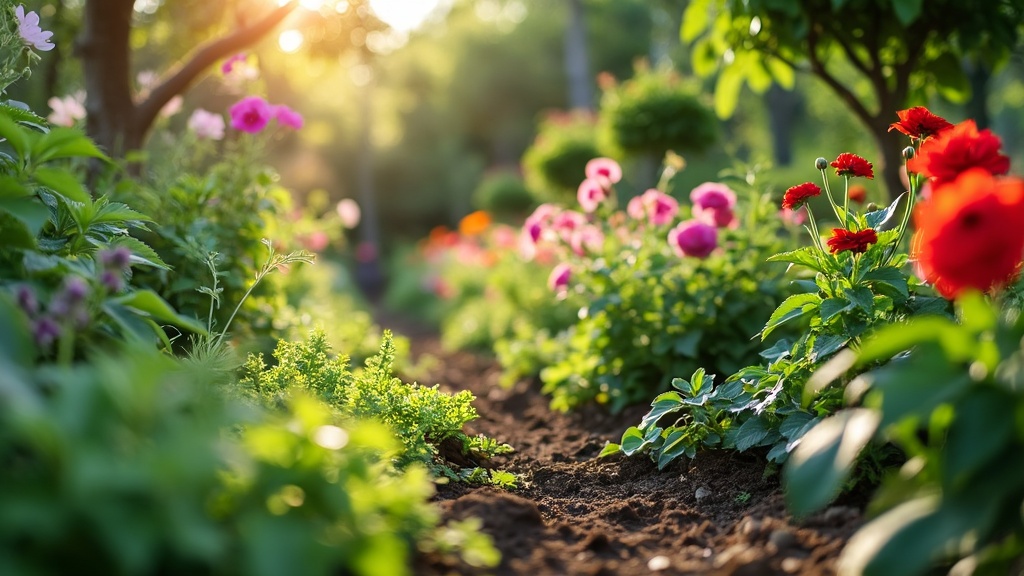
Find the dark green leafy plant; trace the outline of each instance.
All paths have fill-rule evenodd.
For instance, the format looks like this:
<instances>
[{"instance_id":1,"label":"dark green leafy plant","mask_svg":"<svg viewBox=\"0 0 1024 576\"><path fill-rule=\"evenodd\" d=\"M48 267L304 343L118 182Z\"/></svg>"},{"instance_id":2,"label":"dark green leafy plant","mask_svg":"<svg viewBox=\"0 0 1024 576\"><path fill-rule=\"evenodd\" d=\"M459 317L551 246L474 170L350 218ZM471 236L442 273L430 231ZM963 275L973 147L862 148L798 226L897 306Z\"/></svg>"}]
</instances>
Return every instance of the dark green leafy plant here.
<instances>
[{"instance_id":1,"label":"dark green leafy plant","mask_svg":"<svg viewBox=\"0 0 1024 576\"><path fill-rule=\"evenodd\" d=\"M428 465L434 473L455 480L514 485L514 478L507 473L489 471L479 466L461 466L447 458L455 458L463 462L484 463L493 456L512 452L512 447L481 436L471 437L463 432L464 425L477 417L471 392L463 391L452 395L442 392L437 388L404 383L391 374L396 352L391 335L385 332L379 353L368 360L364 369L350 372L347 357L333 357L322 330L314 330L304 342L280 342L274 354L277 364L268 368L260 355L251 355L243 368L242 387L248 394L272 405L280 404L295 393L308 393L322 399L343 417L383 422L399 439L404 447L397 461L402 465L418 462Z\"/></svg>"},{"instance_id":2,"label":"dark green leafy plant","mask_svg":"<svg viewBox=\"0 0 1024 576\"><path fill-rule=\"evenodd\" d=\"M522 160L525 182L540 200L569 202L573 198L587 161L603 155L596 142L596 119L590 115L579 113L565 113L551 116L541 123L534 141L524 154Z\"/></svg>"}]
</instances>

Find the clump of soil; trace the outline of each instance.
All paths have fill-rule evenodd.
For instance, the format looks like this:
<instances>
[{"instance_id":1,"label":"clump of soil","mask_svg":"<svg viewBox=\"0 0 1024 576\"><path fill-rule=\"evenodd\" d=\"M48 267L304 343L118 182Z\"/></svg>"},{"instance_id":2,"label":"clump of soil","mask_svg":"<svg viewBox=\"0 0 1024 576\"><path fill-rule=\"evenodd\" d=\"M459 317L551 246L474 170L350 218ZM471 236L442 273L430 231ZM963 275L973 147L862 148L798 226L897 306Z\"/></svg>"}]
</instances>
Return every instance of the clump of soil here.
<instances>
[{"instance_id":1,"label":"clump of soil","mask_svg":"<svg viewBox=\"0 0 1024 576\"><path fill-rule=\"evenodd\" d=\"M675 463L661 472L649 458L595 458L607 441L618 441L624 428L636 424L649 407L640 405L613 417L594 407L570 414L552 412L535 382L522 382L510 390L498 386L499 367L491 360L468 352L443 352L435 336L418 331L412 334L413 355L430 354L437 359L423 383L439 382L453 390L468 389L478 397L475 403L480 416L466 432L481 433L512 445L518 451L495 464L523 477L523 486L514 492L455 484L440 486L436 498L446 519L482 518L484 531L490 534L503 556L497 574L547 575L682 574L760 575L765 574L835 574L838 552L863 521L859 502L836 505L815 516L797 521L786 512L776 473L766 475L763 455L705 451L692 461ZM425 556L416 567L417 574L477 574L472 568Z\"/></svg>"}]
</instances>

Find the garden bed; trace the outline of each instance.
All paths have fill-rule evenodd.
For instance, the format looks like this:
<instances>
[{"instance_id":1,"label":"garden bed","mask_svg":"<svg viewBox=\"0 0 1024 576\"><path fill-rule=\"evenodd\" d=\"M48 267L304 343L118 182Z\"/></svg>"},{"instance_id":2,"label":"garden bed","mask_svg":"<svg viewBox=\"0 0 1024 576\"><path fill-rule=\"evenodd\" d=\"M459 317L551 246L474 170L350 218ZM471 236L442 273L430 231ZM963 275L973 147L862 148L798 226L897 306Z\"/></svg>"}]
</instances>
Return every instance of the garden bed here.
<instances>
[{"instance_id":1,"label":"garden bed","mask_svg":"<svg viewBox=\"0 0 1024 576\"><path fill-rule=\"evenodd\" d=\"M816 516L797 521L786 512L777 475L765 475L764 455L710 452L702 453L693 461L675 463L659 473L653 462L644 458L595 460L606 441L617 441L624 428L637 421L648 407L640 405L613 417L595 409L566 414L551 411L536 382L522 381L510 390L498 387L499 369L491 360L467 352L443 352L436 336L422 330L405 330L411 334L413 357L433 356L426 383L440 382L454 390L468 389L474 393L480 417L466 431L488 435L515 446L517 452L498 465L523 476L523 485L514 492L462 485L441 485L436 497L447 520L478 516L502 553L501 574L707 574L833 574L840 548L862 522L862 499L848 496ZM447 565L432 558L421 558L417 574L474 573L463 566Z\"/></svg>"}]
</instances>

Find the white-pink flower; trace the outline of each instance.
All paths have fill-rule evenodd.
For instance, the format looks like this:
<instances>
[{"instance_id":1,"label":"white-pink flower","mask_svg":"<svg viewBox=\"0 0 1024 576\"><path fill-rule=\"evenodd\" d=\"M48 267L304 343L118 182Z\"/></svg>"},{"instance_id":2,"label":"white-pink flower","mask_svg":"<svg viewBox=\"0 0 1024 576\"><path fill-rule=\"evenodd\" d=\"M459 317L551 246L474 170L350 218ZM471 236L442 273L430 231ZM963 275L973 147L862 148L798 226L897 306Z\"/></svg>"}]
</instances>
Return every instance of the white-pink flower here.
<instances>
[{"instance_id":1,"label":"white-pink flower","mask_svg":"<svg viewBox=\"0 0 1024 576\"><path fill-rule=\"evenodd\" d=\"M37 12L31 11L26 14L24 6L20 5L14 10L18 21L18 31L21 38L26 45L31 46L42 51L49 51L54 48L54 44L50 42L53 32L41 30L40 24L40 20Z\"/></svg>"},{"instance_id":2,"label":"white-pink flower","mask_svg":"<svg viewBox=\"0 0 1024 576\"><path fill-rule=\"evenodd\" d=\"M585 168L585 174L588 179L607 180L609 184L614 184L620 182L622 175L622 171L620 166L616 161L609 158L602 157L591 159L587 164Z\"/></svg>"},{"instance_id":3,"label":"white-pink flower","mask_svg":"<svg viewBox=\"0 0 1024 576\"><path fill-rule=\"evenodd\" d=\"M349 198L345 198L338 202L336 206L336 211L340 218L342 226L348 229L352 229L356 227L360 221L361 217L361 211L359 205L353 200Z\"/></svg>"},{"instance_id":4,"label":"white-pink flower","mask_svg":"<svg viewBox=\"0 0 1024 576\"><path fill-rule=\"evenodd\" d=\"M226 124L223 116L203 109L196 109L189 118L187 126L198 138L203 139L220 140L224 137Z\"/></svg>"},{"instance_id":5,"label":"white-pink flower","mask_svg":"<svg viewBox=\"0 0 1024 576\"><path fill-rule=\"evenodd\" d=\"M180 95L175 95L163 106L159 112L159 117L168 118L180 112L183 107L183 97Z\"/></svg>"},{"instance_id":6,"label":"white-pink flower","mask_svg":"<svg viewBox=\"0 0 1024 576\"><path fill-rule=\"evenodd\" d=\"M595 211L601 203L609 197L609 191L605 182L611 182L607 179L602 177L600 178L588 178L583 181L578 188L577 195L577 200L584 211L588 213Z\"/></svg>"},{"instance_id":7,"label":"white-pink flower","mask_svg":"<svg viewBox=\"0 0 1024 576\"><path fill-rule=\"evenodd\" d=\"M77 93L74 95L67 95L61 98L55 97L51 97L47 102L51 110L51 114L47 117L50 123L57 126L72 127L80 120L86 118L86 111L83 104L84 98L84 93Z\"/></svg>"},{"instance_id":8,"label":"white-pink flower","mask_svg":"<svg viewBox=\"0 0 1024 576\"><path fill-rule=\"evenodd\" d=\"M575 230L570 239L570 246L576 255L582 256L588 253L596 253L600 252L604 245L605 237L603 232L595 226L591 225L586 225L581 228Z\"/></svg>"},{"instance_id":9,"label":"white-pink flower","mask_svg":"<svg viewBox=\"0 0 1024 576\"><path fill-rule=\"evenodd\" d=\"M639 220L646 220L655 226L661 226L672 222L680 209L678 203L674 198L655 189L649 189L641 195L632 198L627 206L627 213L633 218Z\"/></svg>"},{"instance_id":10,"label":"white-pink flower","mask_svg":"<svg viewBox=\"0 0 1024 576\"><path fill-rule=\"evenodd\" d=\"M548 285L551 290L561 295L566 294L572 273L571 265L564 263L559 263L552 271L548 279Z\"/></svg>"}]
</instances>

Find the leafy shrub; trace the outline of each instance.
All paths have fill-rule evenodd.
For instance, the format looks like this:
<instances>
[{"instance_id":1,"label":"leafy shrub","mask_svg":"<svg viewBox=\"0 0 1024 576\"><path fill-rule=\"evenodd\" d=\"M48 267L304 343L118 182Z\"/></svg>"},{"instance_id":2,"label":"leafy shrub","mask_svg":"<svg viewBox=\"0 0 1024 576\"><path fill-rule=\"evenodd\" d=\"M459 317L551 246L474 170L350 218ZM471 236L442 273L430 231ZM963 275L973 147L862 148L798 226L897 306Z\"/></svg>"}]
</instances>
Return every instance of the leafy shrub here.
<instances>
[{"instance_id":1,"label":"leafy shrub","mask_svg":"<svg viewBox=\"0 0 1024 576\"><path fill-rule=\"evenodd\" d=\"M718 121L711 109L700 98L697 86L687 85L671 70L653 71L641 66L633 78L604 91L601 104L601 128L616 148L628 154L651 154L658 158L670 150L678 153L701 152L711 147L717 139Z\"/></svg>"},{"instance_id":2,"label":"leafy shrub","mask_svg":"<svg viewBox=\"0 0 1024 576\"><path fill-rule=\"evenodd\" d=\"M495 455L511 452L511 448L484 437L470 437L463 432L464 425L478 416L471 403L474 398L467 390L449 396L435 387L406 384L392 375L395 349L390 332L385 332L379 353L368 360L364 370L351 372L346 357L333 358L322 330L314 330L304 342L280 342L274 354L277 364L268 369L261 356L251 355L246 363L241 384L249 394L271 404L279 404L295 393L311 393L333 407L345 418L372 419L383 423L402 441L403 449L398 462L403 465L415 462L426 464L436 473L456 480L467 479L507 483L511 480L506 473L490 473L476 467L463 470L456 464L446 460L442 448L453 443L459 457L481 462Z\"/></svg>"},{"instance_id":3,"label":"leafy shrub","mask_svg":"<svg viewBox=\"0 0 1024 576\"><path fill-rule=\"evenodd\" d=\"M476 208L501 216L520 216L534 205L534 198L520 176L516 173L511 171L498 171L485 176L473 194L473 203Z\"/></svg>"},{"instance_id":4,"label":"leafy shrub","mask_svg":"<svg viewBox=\"0 0 1024 576\"><path fill-rule=\"evenodd\" d=\"M525 152L522 158L524 176L528 188L534 192L541 201L571 201L578 185L586 163L591 159L602 155L596 143L597 130L595 120L591 115L582 113L560 113L551 115L540 124L537 135L533 143Z\"/></svg>"},{"instance_id":5,"label":"leafy shrub","mask_svg":"<svg viewBox=\"0 0 1024 576\"><path fill-rule=\"evenodd\" d=\"M546 204L525 222L524 233L537 237L537 250L553 250L563 261L551 274L552 287L564 297L575 294L585 302L574 325L555 339L536 343L554 352L550 365L540 372L544 392L552 395L552 407L565 410L592 401L607 403L615 411L668 387L671 374L710 362L724 370L735 369L752 360L758 348L749 338L758 331L757 318L770 310L788 294L782 268L764 264L765 257L783 247L780 222L762 195L752 190L737 209L734 193L722 184L706 184L732 203L718 211L696 205L688 210L693 217L670 230L679 210L676 201L655 189L631 201L627 213L613 209L613 191L605 189L597 206L580 201L587 214ZM713 240L703 253L686 255L670 245L675 233L694 226ZM601 182L590 178L581 187L581 201L585 190L602 190ZM720 226L704 221L721 217ZM558 274L566 275L560 287Z\"/></svg>"}]
</instances>

